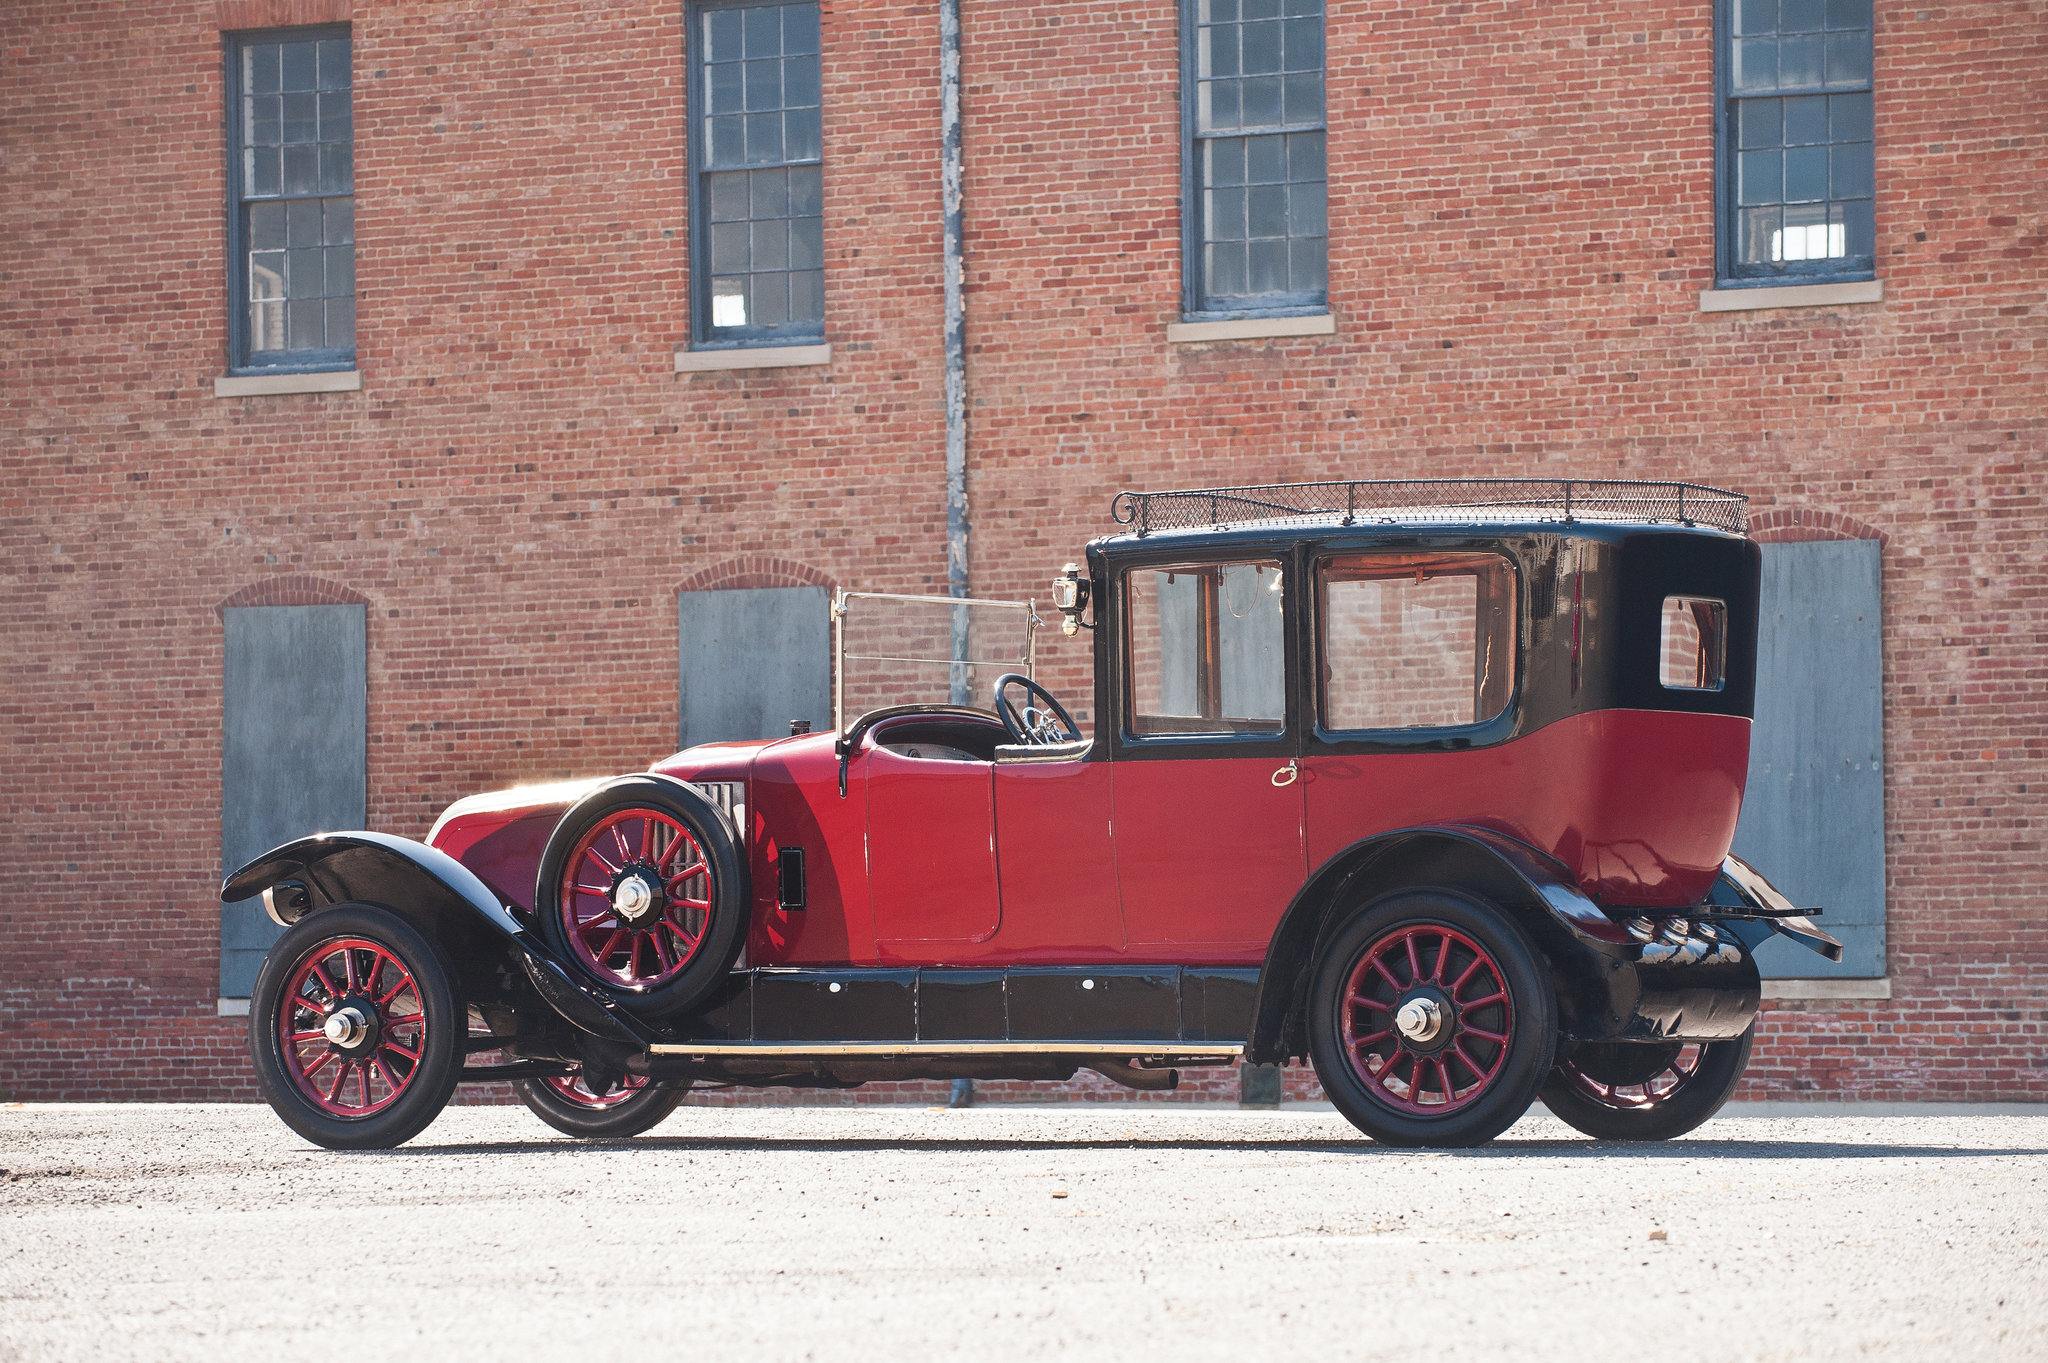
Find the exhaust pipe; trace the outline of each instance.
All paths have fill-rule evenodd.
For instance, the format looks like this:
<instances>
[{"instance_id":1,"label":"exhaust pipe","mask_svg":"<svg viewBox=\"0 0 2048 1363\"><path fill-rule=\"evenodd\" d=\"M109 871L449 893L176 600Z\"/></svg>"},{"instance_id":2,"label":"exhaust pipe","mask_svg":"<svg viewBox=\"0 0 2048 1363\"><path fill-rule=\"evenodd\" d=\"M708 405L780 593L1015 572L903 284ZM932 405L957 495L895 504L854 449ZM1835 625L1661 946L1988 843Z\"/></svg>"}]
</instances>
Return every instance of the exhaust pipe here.
<instances>
[{"instance_id":1,"label":"exhaust pipe","mask_svg":"<svg viewBox=\"0 0 2048 1363\"><path fill-rule=\"evenodd\" d=\"M1172 1091L1177 1089L1180 1075L1177 1069L1154 1070L1141 1068L1125 1062L1102 1059L1091 1059L1085 1066L1127 1088L1143 1091Z\"/></svg>"}]
</instances>

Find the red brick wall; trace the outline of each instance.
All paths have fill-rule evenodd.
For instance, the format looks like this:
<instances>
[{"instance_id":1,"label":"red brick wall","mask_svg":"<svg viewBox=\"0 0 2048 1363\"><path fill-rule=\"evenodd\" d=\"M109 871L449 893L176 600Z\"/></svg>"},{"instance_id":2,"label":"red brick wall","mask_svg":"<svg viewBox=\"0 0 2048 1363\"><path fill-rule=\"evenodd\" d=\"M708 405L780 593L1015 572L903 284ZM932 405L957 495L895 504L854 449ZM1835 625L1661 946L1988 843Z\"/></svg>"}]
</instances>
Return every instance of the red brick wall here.
<instances>
[{"instance_id":1,"label":"red brick wall","mask_svg":"<svg viewBox=\"0 0 2048 1363\"><path fill-rule=\"evenodd\" d=\"M354 13L361 393L213 400L225 347L219 10L151 2L97 10L36 0L11 6L0 46L0 335L0 607L13 648L4 689L6 793L0 813L0 1089L28 1098L248 1096L238 1024L216 1018L221 603L309 577L370 602L370 823L415 836L457 795L512 782L634 769L663 754L675 728L674 591L711 573L920 592L945 582L935 9L841 0L825 16L829 367L674 377L670 353L687 339L686 177L679 7L391 2ZM2042 839L2048 577L2041 571L2048 24L2023 0L1877 9L1880 306L1702 315L1695 294L1712 280L1709 6L1339 5L1329 21L1333 337L1173 348L1163 330L1178 314L1178 105L1174 8L967 1L965 49L973 579L979 595L1030 596L1095 533L1116 488L1312 477L1518 474L1688 478L1749 491L1762 517L1845 517L1883 537L1892 1001L1768 1016L1749 1092L2048 1099ZM1086 646L1046 631L1041 655L1056 691L1083 697Z\"/></svg>"}]
</instances>

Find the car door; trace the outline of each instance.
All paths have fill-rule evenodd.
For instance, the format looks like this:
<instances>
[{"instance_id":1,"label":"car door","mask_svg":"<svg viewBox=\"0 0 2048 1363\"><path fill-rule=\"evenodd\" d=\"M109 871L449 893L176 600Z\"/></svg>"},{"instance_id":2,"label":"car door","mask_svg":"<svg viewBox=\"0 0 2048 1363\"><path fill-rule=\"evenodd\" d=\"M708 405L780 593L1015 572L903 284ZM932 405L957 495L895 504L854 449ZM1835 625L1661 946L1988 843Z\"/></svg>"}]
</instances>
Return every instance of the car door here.
<instances>
[{"instance_id":1,"label":"car door","mask_svg":"<svg viewBox=\"0 0 2048 1363\"><path fill-rule=\"evenodd\" d=\"M865 761L868 808L869 878L877 943L978 942L992 937L1000 924L991 762L933 755L929 749L891 743L869 741Z\"/></svg>"},{"instance_id":2,"label":"car door","mask_svg":"<svg viewBox=\"0 0 2048 1363\"><path fill-rule=\"evenodd\" d=\"M1278 552L1227 558L1141 562L1124 565L1115 580L1115 624L1117 719L1113 758L1114 836L1118 887L1128 941L1133 950L1170 948L1178 959L1258 960L1283 910L1304 879L1303 794L1299 773L1288 559Z\"/></svg>"}]
</instances>

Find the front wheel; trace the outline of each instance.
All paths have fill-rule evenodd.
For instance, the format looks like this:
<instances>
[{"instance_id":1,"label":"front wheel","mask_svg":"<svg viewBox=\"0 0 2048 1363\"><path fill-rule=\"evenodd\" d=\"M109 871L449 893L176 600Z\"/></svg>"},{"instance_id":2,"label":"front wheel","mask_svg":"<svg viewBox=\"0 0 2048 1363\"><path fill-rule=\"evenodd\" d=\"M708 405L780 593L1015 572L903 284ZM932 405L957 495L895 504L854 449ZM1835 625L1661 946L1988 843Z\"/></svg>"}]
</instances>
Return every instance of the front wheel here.
<instances>
[{"instance_id":1,"label":"front wheel","mask_svg":"<svg viewBox=\"0 0 2048 1363\"><path fill-rule=\"evenodd\" d=\"M627 1075L619 1086L603 1094L595 1093L579 1073L513 1081L513 1086L523 1102L542 1122L568 1135L590 1139L616 1139L637 1136L659 1124L671 1114L688 1091L688 1084L664 1088L640 1076Z\"/></svg>"},{"instance_id":2,"label":"front wheel","mask_svg":"<svg viewBox=\"0 0 2048 1363\"><path fill-rule=\"evenodd\" d=\"M1700 1043L1606 1043L1582 1045L1555 1065L1540 1094L1552 1114L1585 1134L1604 1140L1667 1140L1686 1134L1707 1121L1725 1104L1744 1073L1752 1049L1754 1024L1740 1036L1731 1040Z\"/></svg>"},{"instance_id":3,"label":"front wheel","mask_svg":"<svg viewBox=\"0 0 2048 1363\"><path fill-rule=\"evenodd\" d=\"M1315 970L1309 996L1310 1052L1326 1094L1351 1122L1381 1144L1407 1147L1481 1145L1512 1125L1529 1107L1556 1050L1557 1005L1542 959L1522 929L1495 906L1449 889L1398 892L1364 907L1335 935Z\"/></svg>"},{"instance_id":4,"label":"front wheel","mask_svg":"<svg viewBox=\"0 0 2048 1363\"><path fill-rule=\"evenodd\" d=\"M422 1131L444 1108L460 1078L467 1028L447 964L437 947L401 916L381 906L354 903L317 911L286 930L264 959L250 1002L250 1044L259 1085L267 1101L289 1127L316 1144L335 1149L371 1149L397 1146Z\"/></svg>"}]
</instances>

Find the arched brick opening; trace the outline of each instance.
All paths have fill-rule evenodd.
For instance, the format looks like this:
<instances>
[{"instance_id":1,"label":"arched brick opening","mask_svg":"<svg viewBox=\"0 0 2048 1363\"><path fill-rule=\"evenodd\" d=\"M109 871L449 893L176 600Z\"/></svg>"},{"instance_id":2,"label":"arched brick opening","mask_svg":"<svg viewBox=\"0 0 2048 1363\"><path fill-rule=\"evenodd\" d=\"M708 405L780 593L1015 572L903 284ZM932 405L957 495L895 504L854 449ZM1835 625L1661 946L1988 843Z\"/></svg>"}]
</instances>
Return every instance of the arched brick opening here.
<instances>
[{"instance_id":1,"label":"arched brick opening","mask_svg":"<svg viewBox=\"0 0 2048 1363\"><path fill-rule=\"evenodd\" d=\"M1752 518L1749 528L1750 537L1760 543L1785 543L1842 540L1877 540L1882 548L1888 546L1888 534L1848 514L1809 507L1789 507L1770 510Z\"/></svg>"},{"instance_id":2,"label":"arched brick opening","mask_svg":"<svg viewBox=\"0 0 2048 1363\"><path fill-rule=\"evenodd\" d=\"M224 618L225 609L245 607L329 605L370 605L367 597L340 584L307 575L276 576L244 587L216 605L216 615Z\"/></svg>"},{"instance_id":3,"label":"arched brick opening","mask_svg":"<svg viewBox=\"0 0 2048 1363\"><path fill-rule=\"evenodd\" d=\"M678 584L677 592L729 589L773 588L814 586L836 589L837 583L823 572L799 562L766 555L751 555L733 558L694 573Z\"/></svg>"}]
</instances>

